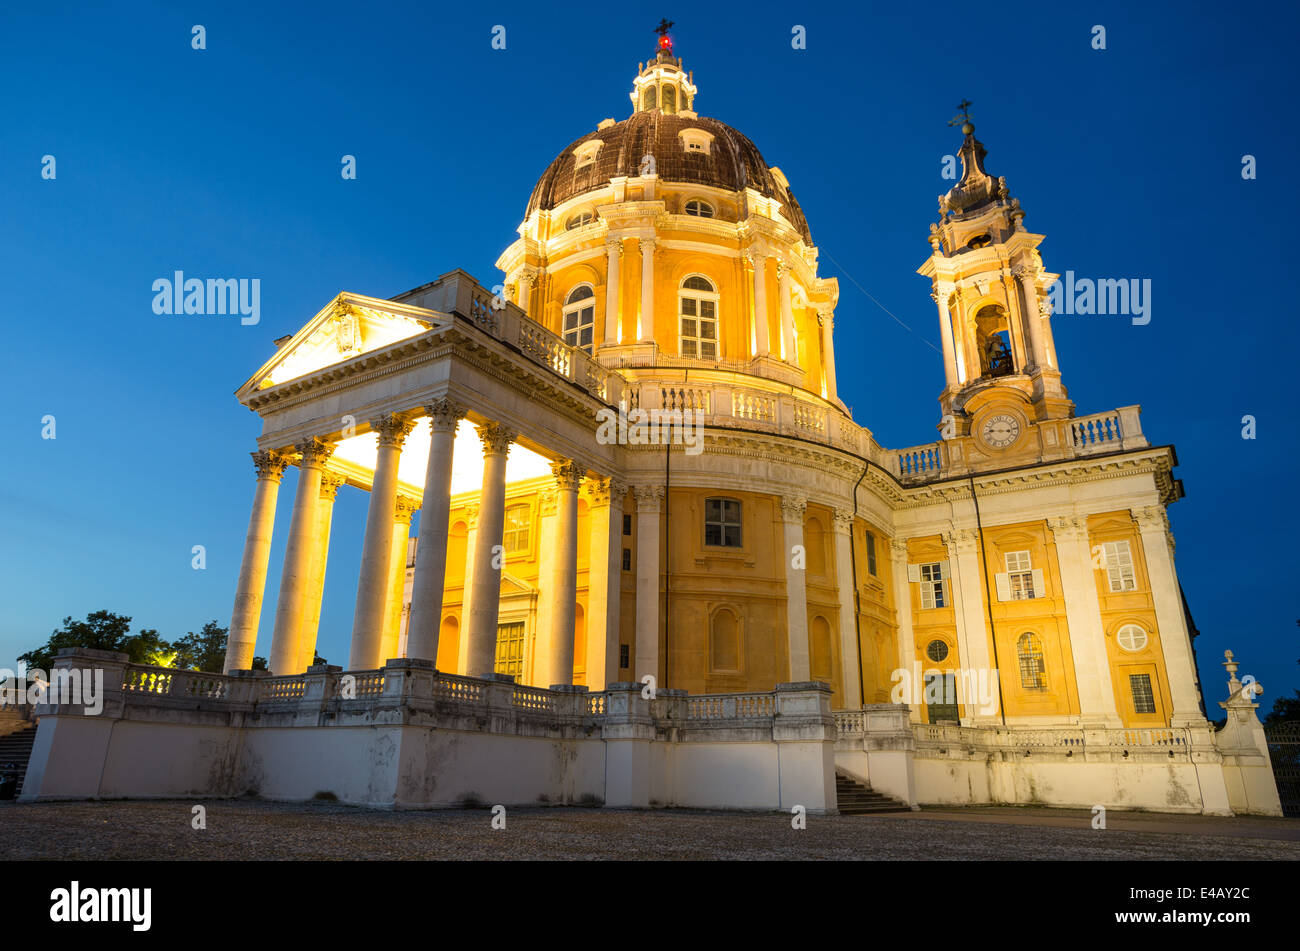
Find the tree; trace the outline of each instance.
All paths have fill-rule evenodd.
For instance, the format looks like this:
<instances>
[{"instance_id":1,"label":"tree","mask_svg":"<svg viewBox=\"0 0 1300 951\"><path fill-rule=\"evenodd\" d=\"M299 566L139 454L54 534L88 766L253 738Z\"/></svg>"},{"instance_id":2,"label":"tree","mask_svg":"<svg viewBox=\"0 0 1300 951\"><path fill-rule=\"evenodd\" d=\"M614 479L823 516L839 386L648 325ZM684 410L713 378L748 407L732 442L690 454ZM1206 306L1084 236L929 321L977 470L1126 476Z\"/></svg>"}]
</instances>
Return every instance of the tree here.
<instances>
[{"instance_id":1,"label":"tree","mask_svg":"<svg viewBox=\"0 0 1300 951\"><path fill-rule=\"evenodd\" d=\"M1273 707L1263 720L1264 724L1271 724L1283 722L1300 721L1300 690L1296 690L1293 697L1281 696L1275 699Z\"/></svg>"},{"instance_id":2,"label":"tree","mask_svg":"<svg viewBox=\"0 0 1300 951\"><path fill-rule=\"evenodd\" d=\"M60 649L79 647L109 651L126 651L130 623L133 618L114 614L106 610L90 613L84 621L76 621L70 616L63 618L63 627L52 632L45 644L19 656L18 660L26 662L29 667L49 671Z\"/></svg>"},{"instance_id":3,"label":"tree","mask_svg":"<svg viewBox=\"0 0 1300 951\"><path fill-rule=\"evenodd\" d=\"M176 650L175 666L182 669L190 669L221 674L224 666L227 645L228 629L218 625L217 621L213 620L206 623L199 633L190 632L176 640L172 645Z\"/></svg>"}]
</instances>

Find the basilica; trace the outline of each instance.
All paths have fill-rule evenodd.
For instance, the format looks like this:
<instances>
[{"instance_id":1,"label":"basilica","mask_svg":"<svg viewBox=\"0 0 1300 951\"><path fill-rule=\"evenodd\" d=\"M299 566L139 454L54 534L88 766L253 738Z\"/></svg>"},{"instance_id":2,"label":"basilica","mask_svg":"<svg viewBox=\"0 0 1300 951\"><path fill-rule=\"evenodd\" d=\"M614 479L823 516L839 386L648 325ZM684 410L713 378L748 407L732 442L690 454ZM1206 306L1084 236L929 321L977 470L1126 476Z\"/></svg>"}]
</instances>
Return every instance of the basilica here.
<instances>
[{"instance_id":1,"label":"basilica","mask_svg":"<svg viewBox=\"0 0 1300 951\"><path fill-rule=\"evenodd\" d=\"M117 660L121 716L138 720L139 742L192 766L193 780L101 767L94 783L49 751L30 795L176 793L200 788L302 799L328 789L344 801L417 807L461 801L599 801L607 804L836 809L837 782L861 782L911 808L930 802L1037 802L1231 814L1279 809L1252 695L1228 657L1228 726L1217 734L1207 719L1166 511L1182 495L1173 448L1144 436L1137 406L1075 408L1065 384L1072 356L1056 351L1049 272L1007 179L992 174L968 113L961 126L961 174L917 243L942 342L935 441L887 449L842 401L834 335L840 286L819 272L819 251L789 179L739 130L699 112L695 80L665 34L630 84L630 115L593 122L542 171L494 277L482 284L459 269L388 300L342 291L275 351L236 393L259 418L252 511L236 588L224 675L147 671ZM314 665L325 585L356 587L349 656L345 666ZM351 572L326 571L337 493L369 493L363 542ZM283 476L296 468L292 497L276 528ZM156 725L193 719L191 740ZM285 532L283 564L269 560L274 532ZM269 655L270 675L250 669L257 648Z\"/></svg>"}]
</instances>

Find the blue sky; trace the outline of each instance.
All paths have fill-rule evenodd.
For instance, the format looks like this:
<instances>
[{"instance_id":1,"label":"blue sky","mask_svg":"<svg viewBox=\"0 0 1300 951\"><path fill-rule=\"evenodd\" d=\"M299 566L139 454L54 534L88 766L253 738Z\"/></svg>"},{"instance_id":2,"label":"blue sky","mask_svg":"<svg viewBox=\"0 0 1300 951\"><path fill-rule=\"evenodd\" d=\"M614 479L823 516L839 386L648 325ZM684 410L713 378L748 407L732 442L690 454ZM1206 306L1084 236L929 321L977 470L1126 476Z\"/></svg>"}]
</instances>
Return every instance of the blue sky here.
<instances>
[{"instance_id":1,"label":"blue sky","mask_svg":"<svg viewBox=\"0 0 1300 951\"><path fill-rule=\"evenodd\" d=\"M44 640L63 618L107 607L172 637L228 617L254 483L248 456L260 427L231 394L270 355L273 339L295 330L341 289L388 297L459 266L492 285L496 258L514 236L531 187L554 155L605 117L625 118L636 63L651 56L658 17L676 19L676 51L695 74L698 110L742 129L787 174L822 251L822 273L842 279L836 326L841 394L884 446L909 446L934 439L942 374L935 309L921 276L944 158L961 144L946 122L967 96L994 175L1005 175L1052 272L1152 280L1152 322L1142 327L1116 317L1058 317L1053 324L1064 381L1081 415L1139 402L1150 441L1175 444L1188 497L1171 508L1179 571L1198 627L1201 676L1215 717L1226 647L1266 686L1265 705L1300 682L1295 572L1294 433L1287 430L1298 339L1294 317L1278 308L1291 293L1288 220L1296 143L1295 5L1254 5L1234 15L1213 4L1005 3L972 16L970 4L832 6L692 3L685 9L494 3L490 9L376 2L365 4L86 4L62 13L34 3L0 13L0 79L8 95L0 139L1 274L7 294L2 376L6 454L0 482L0 664ZM345 662L366 498L345 489L337 505L319 650L333 662ZM154 315L151 283L181 268L192 276L260 278L262 321ZM281 505L266 600L272 611L290 505ZM1257 156L1258 180L1241 179L1242 155ZM357 180L340 178L342 155L357 156ZM190 49L192 25L206 26L207 50ZM1240 438L1244 414L1257 417L1258 439ZM207 547L207 570L190 568L194 544ZM41 180L41 157L56 156L57 179ZM791 49L793 25L807 28L807 50ZM1090 48L1093 25L1106 26L1107 49ZM849 275L909 327L902 326L856 289ZM57 417L57 439L40 438L44 415ZM506 26L506 50L491 49L491 29ZM270 617L264 618L257 652L269 653Z\"/></svg>"}]
</instances>

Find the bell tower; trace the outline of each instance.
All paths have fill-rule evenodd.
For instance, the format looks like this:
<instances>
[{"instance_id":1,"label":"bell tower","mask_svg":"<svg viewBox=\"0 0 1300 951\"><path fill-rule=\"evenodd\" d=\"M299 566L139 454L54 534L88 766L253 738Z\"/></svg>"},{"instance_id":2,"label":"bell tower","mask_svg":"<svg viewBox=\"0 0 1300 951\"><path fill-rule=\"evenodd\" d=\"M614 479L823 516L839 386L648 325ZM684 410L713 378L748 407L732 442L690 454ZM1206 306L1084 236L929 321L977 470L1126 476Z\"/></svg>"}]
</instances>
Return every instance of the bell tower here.
<instances>
[{"instance_id":1,"label":"bell tower","mask_svg":"<svg viewBox=\"0 0 1300 951\"><path fill-rule=\"evenodd\" d=\"M1037 248L1045 236L1026 231L1020 202L1010 195L1005 178L991 176L984 168L986 149L975 136L965 100L952 124L960 123L964 139L959 153L962 166L961 180L939 200L939 222L930 226L931 255L917 272L930 279L940 321L945 384L940 400L947 437L971 435L975 420L1000 407L1017 410L1028 422L1071 417L1074 409L1062 384L1051 329L1048 289L1058 276L1045 271Z\"/></svg>"}]
</instances>

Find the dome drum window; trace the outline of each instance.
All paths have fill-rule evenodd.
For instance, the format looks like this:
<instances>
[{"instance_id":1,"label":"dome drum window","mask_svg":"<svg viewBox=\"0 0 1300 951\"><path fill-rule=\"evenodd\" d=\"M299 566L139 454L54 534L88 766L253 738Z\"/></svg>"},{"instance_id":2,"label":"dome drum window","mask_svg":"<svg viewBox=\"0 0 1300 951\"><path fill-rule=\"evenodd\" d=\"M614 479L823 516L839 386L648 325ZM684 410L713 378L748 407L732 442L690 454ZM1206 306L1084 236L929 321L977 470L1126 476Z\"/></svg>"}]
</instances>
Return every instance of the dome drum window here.
<instances>
[{"instance_id":1,"label":"dome drum window","mask_svg":"<svg viewBox=\"0 0 1300 951\"><path fill-rule=\"evenodd\" d=\"M718 360L718 328L717 317L719 296L710 280L694 274L683 281L679 295L679 351L681 356L707 360Z\"/></svg>"},{"instance_id":2,"label":"dome drum window","mask_svg":"<svg viewBox=\"0 0 1300 951\"><path fill-rule=\"evenodd\" d=\"M700 128L688 128L680 131L678 135L684 151L689 154L694 153L710 155L714 135Z\"/></svg>"},{"instance_id":3,"label":"dome drum window","mask_svg":"<svg viewBox=\"0 0 1300 951\"><path fill-rule=\"evenodd\" d=\"M591 211L585 211L570 217L566 223L566 230L572 230L592 223L596 218Z\"/></svg>"},{"instance_id":4,"label":"dome drum window","mask_svg":"<svg viewBox=\"0 0 1300 951\"><path fill-rule=\"evenodd\" d=\"M565 300L562 315L562 333L566 344L583 350L589 354L593 353L595 300L593 288L587 284L582 284L572 290Z\"/></svg>"},{"instance_id":5,"label":"dome drum window","mask_svg":"<svg viewBox=\"0 0 1300 951\"><path fill-rule=\"evenodd\" d=\"M710 218L714 217L714 211L713 206L703 200L693 199L686 202L684 206L684 210L687 215L706 218Z\"/></svg>"}]
</instances>

